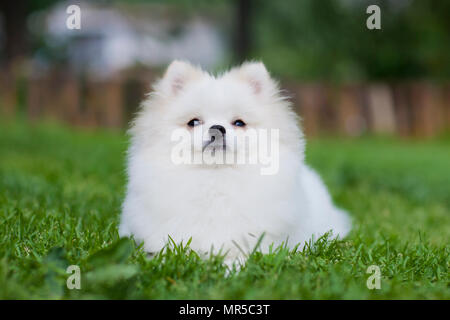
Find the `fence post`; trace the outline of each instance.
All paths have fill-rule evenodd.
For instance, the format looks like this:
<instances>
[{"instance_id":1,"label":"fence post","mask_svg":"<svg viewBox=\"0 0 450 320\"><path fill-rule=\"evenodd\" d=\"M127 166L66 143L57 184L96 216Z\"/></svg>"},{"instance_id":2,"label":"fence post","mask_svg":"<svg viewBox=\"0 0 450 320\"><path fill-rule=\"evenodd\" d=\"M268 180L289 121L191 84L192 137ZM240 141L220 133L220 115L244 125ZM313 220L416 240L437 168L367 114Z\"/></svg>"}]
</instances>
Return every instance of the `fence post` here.
<instances>
[{"instance_id":1,"label":"fence post","mask_svg":"<svg viewBox=\"0 0 450 320\"><path fill-rule=\"evenodd\" d=\"M368 91L368 104L370 116L371 119L370 124L371 128L374 133L382 133L393 134L396 130L394 109L393 106L393 101L390 89L387 85L377 84L369 86Z\"/></svg>"},{"instance_id":2,"label":"fence post","mask_svg":"<svg viewBox=\"0 0 450 320\"><path fill-rule=\"evenodd\" d=\"M337 114L337 123L340 132L348 135L355 136L361 135L367 129L367 121L364 117L363 110L362 112L363 106L362 91L361 87L354 85L348 85L335 88L336 102L335 107Z\"/></svg>"}]
</instances>

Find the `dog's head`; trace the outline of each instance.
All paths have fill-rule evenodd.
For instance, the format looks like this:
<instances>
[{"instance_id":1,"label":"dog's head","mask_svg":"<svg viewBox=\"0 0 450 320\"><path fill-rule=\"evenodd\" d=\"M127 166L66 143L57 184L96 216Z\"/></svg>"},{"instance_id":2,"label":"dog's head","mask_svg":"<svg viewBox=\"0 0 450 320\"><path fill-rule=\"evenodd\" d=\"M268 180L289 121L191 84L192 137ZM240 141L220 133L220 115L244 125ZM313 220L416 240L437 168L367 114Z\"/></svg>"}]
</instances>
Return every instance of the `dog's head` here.
<instances>
[{"instance_id":1,"label":"dog's head","mask_svg":"<svg viewBox=\"0 0 450 320\"><path fill-rule=\"evenodd\" d=\"M291 111L288 101L281 95L276 82L271 78L264 65L259 62L246 63L219 76L213 76L186 62L174 61L168 68L161 80L154 85L154 90L146 101L131 131L133 135L135 143L150 148L155 147L160 150L167 149L172 155L176 152L184 153L189 152L192 156L216 155L227 155L251 157L256 157L263 138L270 144L278 129L279 144L302 150L300 139L301 135L295 114Z\"/></svg>"}]
</instances>

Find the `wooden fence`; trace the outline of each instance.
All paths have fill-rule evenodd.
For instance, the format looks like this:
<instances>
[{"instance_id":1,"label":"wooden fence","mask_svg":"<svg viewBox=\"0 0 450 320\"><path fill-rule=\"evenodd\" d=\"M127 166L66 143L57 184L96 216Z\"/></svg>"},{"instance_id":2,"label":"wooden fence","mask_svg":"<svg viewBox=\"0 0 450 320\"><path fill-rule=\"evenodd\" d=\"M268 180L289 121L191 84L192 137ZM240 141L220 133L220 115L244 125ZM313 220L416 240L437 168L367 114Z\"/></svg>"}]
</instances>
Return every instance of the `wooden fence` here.
<instances>
[{"instance_id":1,"label":"wooden fence","mask_svg":"<svg viewBox=\"0 0 450 320\"><path fill-rule=\"evenodd\" d=\"M404 136L420 136L424 137L433 136L449 130L450 126L450 85L435 85L428 83L411 82L394 84L378 83L332 86L320 84L295 84L289 87L292 93L296 108L303 119L303 124L305 132L310 135L325 133L332 134L340 134L356 136L367 132L381 134L396 134Z\"/></svg>"},{"instance_id":2,"label":"wooden fence","mask_svg":"<svg viewBox=\"0 0 450 320\"><path fill-rule=\"evenodd\" d=\"M366 133L396 134L404 136L429 137L450 130L450 84L433 84L425 82L387 83L376 83L345 85L335 85L287 82L282 85L291 96L294 103L295 110L301 115L304 129L307 135L336 134L357 136ZM126 72L104 80L83 76L76 76L67 72L58 71L42 74L32 74L4 72L0 73L0 115L12 115L19 111L19 106L23 104L25 114L31 119L53 118L76 126L105 127L118 128L126 126L144 96L150 89L150 85L157 75L147 70L143 71Z\"/></svg>"}]
</instances>

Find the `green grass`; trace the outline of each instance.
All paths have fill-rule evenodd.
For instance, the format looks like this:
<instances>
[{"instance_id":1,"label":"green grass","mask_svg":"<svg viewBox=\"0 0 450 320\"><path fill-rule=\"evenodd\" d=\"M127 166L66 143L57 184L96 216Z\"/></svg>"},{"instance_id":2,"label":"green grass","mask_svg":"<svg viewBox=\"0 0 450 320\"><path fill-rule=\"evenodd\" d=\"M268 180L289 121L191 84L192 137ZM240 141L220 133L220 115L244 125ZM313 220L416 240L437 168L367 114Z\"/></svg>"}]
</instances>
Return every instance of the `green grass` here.
<instances>
[{"instance_id":1,"label":"green grass","mask_svg":"<svg viewBox=\"0 0 450 320\"><path fill-rule=\"evenodd\" d=\"M450 299L449 277L450 195L450 139L417 142L394 139L368 138L349 140L334 138L311 140L307 147L307 161L321 173L338 205L350 211L354 220L354 229L344 241L320 241L301 252L291 252L283 248L274 249L273 253L265 255L255 252L240 272L232 272L228 277L219 257L212 257L206 261L200 260L197 255L181 245L151 259L130 240L119 240L117 228L125 181L124 162L127 139L123 133L75 130L47 124L30 127L23 122L8 124L2 122L0 130L0 298L108 298L193 299L202 298L225 299L424 299ZM81 267L82 290L67 290L65 269L73 263ZM380 290L369 290L366 286L369 265L379 265L382 274Z\"/></svg>"}]
</instances>

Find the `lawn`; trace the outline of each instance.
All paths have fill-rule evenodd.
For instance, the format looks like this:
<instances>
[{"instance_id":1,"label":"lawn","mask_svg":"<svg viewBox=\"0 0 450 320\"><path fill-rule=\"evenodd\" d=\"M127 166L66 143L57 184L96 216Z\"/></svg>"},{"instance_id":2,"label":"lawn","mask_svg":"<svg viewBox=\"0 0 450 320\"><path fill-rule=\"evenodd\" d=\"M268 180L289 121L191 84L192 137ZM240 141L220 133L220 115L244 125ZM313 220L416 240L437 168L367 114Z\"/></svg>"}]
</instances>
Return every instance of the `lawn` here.
<instances>
[{"instance_id":1,"label":"lawn","mask_svg":"<svg viewBox=\"0 0 450 320\"><path fill-rule=\"evenodd\" d=\"M366 137L356 139L324 138L308 141L307 160L323 176L337 204L350 212L354 220L354 228L348 237L340 241L321 240L299 252L274 247L273 253L265 255L255 252L241 271L227 274L220 257L213 256L205 262L185 247L179 246L151 259L129 239L119 239L117 228L125 181L124 164L127 137L121 132L75 130L51 124L29 126L22 121L12 124L0 122L0 298L18 299L27 298L76 299L81 298L210 299L450 299L449 274L450 204L450 138L421 141ZM66 267L77 264L81 270L81 290L68 290ZM378 265L381 271L381 289L369 290L366 284L369 265Z\"/></svg>"}]
</instances>

